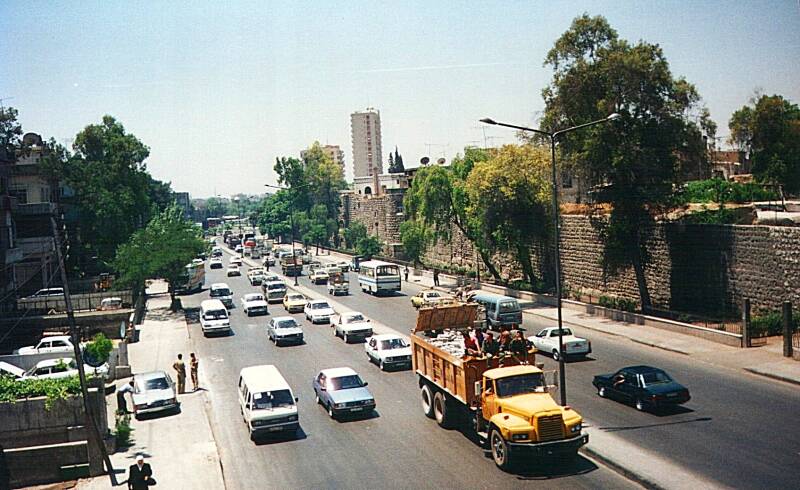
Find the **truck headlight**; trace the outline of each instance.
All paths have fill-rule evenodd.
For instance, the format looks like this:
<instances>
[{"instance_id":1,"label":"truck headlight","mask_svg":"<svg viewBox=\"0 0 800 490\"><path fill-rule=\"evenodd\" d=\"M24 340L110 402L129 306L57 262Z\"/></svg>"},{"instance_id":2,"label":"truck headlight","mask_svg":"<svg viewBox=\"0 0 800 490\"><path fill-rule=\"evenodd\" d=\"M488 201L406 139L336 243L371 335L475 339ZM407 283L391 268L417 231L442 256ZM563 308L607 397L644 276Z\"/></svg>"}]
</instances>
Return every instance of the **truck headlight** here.
<instances>
[{"instance_id":1,"label":"truck headlight","mask_svg":"<svg viewBox=\"0 0 800 490\"><path fill-rule=\"evenodd\" d=\"M582 425L583 424L579 423L570 428L570 432L573 433L578 433L580 432L582 428Z\"/></svg>"},{"instance_id":2,"label":"truck headlight","mask_svg":"<svg viewBox=\"0 0 800 490\"><path fill-rule=\"evenodd\" d=\"M516 441L527 440L528 438L528 434L524 433L520 433L516 434L512 434L512 441Z\"/></svg>"}]
</instances>

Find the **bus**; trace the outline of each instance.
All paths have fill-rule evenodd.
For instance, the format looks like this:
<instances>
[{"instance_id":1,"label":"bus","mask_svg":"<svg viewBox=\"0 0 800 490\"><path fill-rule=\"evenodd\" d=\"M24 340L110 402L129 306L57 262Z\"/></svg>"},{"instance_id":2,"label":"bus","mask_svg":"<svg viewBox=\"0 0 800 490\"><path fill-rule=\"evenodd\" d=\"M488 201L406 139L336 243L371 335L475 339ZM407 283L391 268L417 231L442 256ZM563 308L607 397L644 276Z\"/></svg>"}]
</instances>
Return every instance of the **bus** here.
<instances>
[{"instance_id":1,"label":"bus","mask_svg":"<svg viewBox=\"0 0 800 490\"><path fill-rule=\"evenodd\" d=\"M190 293L202 290L205 282L205 266L202 262L197 264L190 264L186 265L184 273L180 277L176 286L176 292L183 293Z\"/></svg>"},{"instance_id":2,"label":"bus","mask_svg":"<svg viewBox=\"0 0 800 490\"><path fill-rule=\"evenodd\" d=\"M358 281L359 285L363 291L377 295L384 292L401 291L401 286L400 269L398 265L386 262L375 260L371 260L360 263L358 275Z\"/></svg>"}]
</instances>

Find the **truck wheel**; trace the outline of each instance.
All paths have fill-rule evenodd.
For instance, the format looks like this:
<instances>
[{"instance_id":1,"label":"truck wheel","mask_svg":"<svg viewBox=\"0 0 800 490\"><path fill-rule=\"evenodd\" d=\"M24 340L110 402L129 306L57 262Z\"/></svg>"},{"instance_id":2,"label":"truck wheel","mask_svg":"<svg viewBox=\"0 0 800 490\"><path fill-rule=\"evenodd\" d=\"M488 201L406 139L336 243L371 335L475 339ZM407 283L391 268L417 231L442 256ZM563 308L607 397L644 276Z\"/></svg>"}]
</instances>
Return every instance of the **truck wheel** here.
<instances>
[{"instance_id":1,"label":"truck wheel","mask_svg":"<svg viewBox=\"0 0 800 490\"><path fill-rule=\"evenodd\" d=\"M510 456L509 447L497 428L491 430L490 443L492 456L496 465L500 468L504 470L508 469L510 465Z\"/></svg>"},{"instance_id":2,"label":"truck wheel","mask_svg":"<svg viewBox=\"0 0 800 490\"><path fill-rule=\"evenodd\" d=\"M434 397L431 389L429 385L425 383L421 390L421 400L423 412L428 418L434 418L433 403L433 399Z\"/></svg>"},{"instance_id":3,"label":"truck wheel","mask_svg":"<svg viewBox=\"0 0 800 490\"><path fill-rule=\"evenodd\" d=\"M434 395L433 402L433 406L435 419L440 427L445 428L449 428L453 425L452 423L454 416L452 412L452 408L448 403L447 399L443 392L439 391Z\"/></svg>"}]
</instances>

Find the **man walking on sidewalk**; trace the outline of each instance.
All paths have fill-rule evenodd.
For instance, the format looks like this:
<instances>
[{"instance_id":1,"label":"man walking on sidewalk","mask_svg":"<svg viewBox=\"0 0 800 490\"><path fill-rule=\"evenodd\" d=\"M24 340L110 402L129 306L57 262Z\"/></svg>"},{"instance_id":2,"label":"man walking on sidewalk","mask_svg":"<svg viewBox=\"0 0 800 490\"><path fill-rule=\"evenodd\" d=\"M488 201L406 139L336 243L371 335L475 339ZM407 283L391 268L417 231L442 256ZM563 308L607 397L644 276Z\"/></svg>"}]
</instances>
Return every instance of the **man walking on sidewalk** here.
<instances>
[{"instance_id":1,"label":"man walking on sidewalk","mask_svg":"<svg viewBox=\"0 0 800 490\"><path fill-rule=\"evenodd\" d=\"M197 391L199 385L198 378L198 373L199 361L195 354L196 353L190 353L190 372L191 378L193 385L193 391Z\"/></svg>"},{"instance_id":2,"label":"man walking on sidewalk","mask_svg":"<svg viewBox=\"0 0 800 490\"><path fill-rule=\"evenodd\" d=\"M173 369L176 371L178 387L178 394L185 394L185 388L186 368L184 363L182 359L182 354L177 354L177 361L173 365Z\"/></svg>"},{"instance_id":3,"label":"man walking on sidewalk","mask_svg":"<svg viewBox=\"0 0 800 490\"><path fill-rule=\"evenodd\" d=\"M136 458L136 464L129 466L128 488L130 490L145 490L156 482L152 478L152 470L149 464L144 462L144 457L140 454Z\"/></svg>"},{"instance_id":4,"label":"man walking on sidewalk","mask_svg":"<svg viewBox=\"0 0 800 490\"><path fill-rule=\"evenodd\" d=\"M433 278L434 286L438 287L439 285L439 273L438 269L434 269L433 274Z\"/></svg>"}]
</instances>

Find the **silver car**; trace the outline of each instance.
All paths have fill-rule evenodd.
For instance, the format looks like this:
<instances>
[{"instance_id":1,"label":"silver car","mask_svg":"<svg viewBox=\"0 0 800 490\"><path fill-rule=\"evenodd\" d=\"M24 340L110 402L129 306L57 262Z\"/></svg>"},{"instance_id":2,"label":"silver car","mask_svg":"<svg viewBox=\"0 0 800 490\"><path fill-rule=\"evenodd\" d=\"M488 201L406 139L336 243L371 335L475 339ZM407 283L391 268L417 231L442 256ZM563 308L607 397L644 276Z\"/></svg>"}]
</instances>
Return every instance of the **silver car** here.
<instances>
[{"instance_id":1,"label":"silver car","mask_svg":"<svg viewBox=\"0 0 800 490\"><path fill-rule=\"evenodd\" d=\"M135 374L133 378L134 382L134 390L132 395L134 412L136 418L143 414L151 413L160 411L171 410L178 412L180 409L180 405L177 400L176 389L175 385L169 374L163 371L154 371L145 373Z\"/></svg>"}]
</instances>

